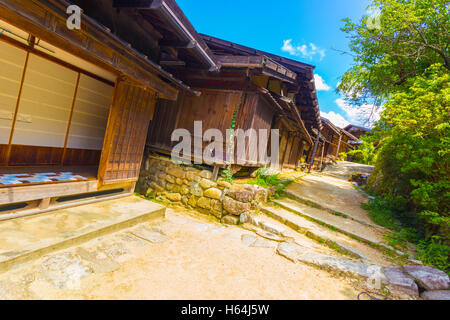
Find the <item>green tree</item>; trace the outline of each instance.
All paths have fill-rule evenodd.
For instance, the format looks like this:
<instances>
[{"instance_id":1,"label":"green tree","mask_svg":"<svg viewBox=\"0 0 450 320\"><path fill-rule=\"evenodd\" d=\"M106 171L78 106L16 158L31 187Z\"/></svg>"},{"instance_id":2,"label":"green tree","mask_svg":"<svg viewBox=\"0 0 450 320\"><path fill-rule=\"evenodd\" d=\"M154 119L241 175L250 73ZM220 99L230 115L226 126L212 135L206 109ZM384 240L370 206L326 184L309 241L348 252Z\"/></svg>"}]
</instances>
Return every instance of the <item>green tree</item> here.
<instances>
[{"instance_id":1,"label":"green tree","mask_svg":"<svg viewBox=\"0 0 450 320\"><path fill-rule=\"evenodd\" d=\"M370 136L370 141L378 141L374 171L369 180L368 189L379 197L368 204L382 213L384 222L391 215L400 221L402 230L414 238L419 250L418 257L428 264L432 264L449 272L448 256L450 239L450 170L449 166L450 144L450 71L449 58L450 2L446 0L373 0L372 5L379 11L379 24L369 23L370 16L364 16L357 24L345 18L345 26L342 30L348 34L350 39L350 49L354 57L354 64L343 76L338 89L352 104L372 103L381 107L381 117Z\"/></svg>"},{"instance_id":2,"label":"green tree","mask_svg":"<svg viewBox=\"0 0 450 320\"><path fill-rule=\"evenodd\" d=\"M368 15L363 16L359 22L355 23L348 19L344 19L346 25L341 29L347 33L350 39L350 47L355 63L343 76L338 89L351 102L358 104L370 102L380 105L394 93L405 89L408 85L407 80L421 74L433 64L439 63L450 69L449 53L450 33L450 4L448 0L373 0L371 7L376 9L379 14L379 25L368 24L372 18Z\"/></svg>"}]
</instances>

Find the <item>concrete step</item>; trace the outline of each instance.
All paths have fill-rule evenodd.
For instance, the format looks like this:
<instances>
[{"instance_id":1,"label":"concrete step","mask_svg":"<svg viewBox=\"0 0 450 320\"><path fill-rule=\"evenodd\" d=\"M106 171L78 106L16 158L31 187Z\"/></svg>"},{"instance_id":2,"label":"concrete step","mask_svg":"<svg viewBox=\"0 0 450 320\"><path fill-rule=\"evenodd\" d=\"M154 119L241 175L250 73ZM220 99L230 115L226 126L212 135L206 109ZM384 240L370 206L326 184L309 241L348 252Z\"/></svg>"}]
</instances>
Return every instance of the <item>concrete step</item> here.
<instances>
[{"instance_id":1,"label":"concrete step","mask_svg":"<svg viewBox=\"0 0 450 320\"><path fill-rule=\"evenodd\" d=\"M122 229L131 227L142 222L155 220L164 218L166 208L159 204L134 196L124 198L94 203L50 212L33 216L24 217L0 222L0 272L5 272L18 265L38 258L49 253L74 246L104 235L116 232Z\"/></svg>"}]
</instances>

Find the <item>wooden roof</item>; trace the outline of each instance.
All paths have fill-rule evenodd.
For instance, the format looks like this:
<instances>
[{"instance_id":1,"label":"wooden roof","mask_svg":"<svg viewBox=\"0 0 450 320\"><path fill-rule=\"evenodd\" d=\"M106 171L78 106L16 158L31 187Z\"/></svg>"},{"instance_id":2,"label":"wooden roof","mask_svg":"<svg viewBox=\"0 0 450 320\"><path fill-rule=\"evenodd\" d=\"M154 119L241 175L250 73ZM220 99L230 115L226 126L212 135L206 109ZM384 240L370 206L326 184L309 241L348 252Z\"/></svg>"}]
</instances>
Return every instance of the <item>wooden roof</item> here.
<instances>
[{"instance_id":1,"label":"wooden roof","mask_svg":"<svg viewBox=\"0 0 450 320\"><path fill-rule=\"evenodd\" d=\"M322 125L320 117L320 113L314 79L314 66L259 50L207 35L200 34L213 53L217 56L217 60L223 59L226 63L231 64L234 59L229 56L236 56L239 58L234 58L236 63L239 61L246 61L241 57L252 56L254 57L263 56L267 57L269 62L274 63L283 67L296 74L295 82L298 87L298 91L295 97L294 103L298 106L303 120L304 120L309 131L314 127L322 130Z\"/></svg>"},{"instance_id":2,"label":"wooden roof","mask_svg":"<svg viewBox=\"0 0 450 320\"><path fill-rule=\"evenodd\" d=\"M337 134L339 135L341 134L340 129L335 126L329 119L322 117L321 116L322 123Z\"/></svg>"},{"instance_id":3,"label":"wooden roof","mask_svg":"<svg viewBox=\"0 0 450 320\"><path fill-rule=\"evenodd\" d=\"M159 43L163 51L160 61L157 61L162 65L185 65L202 69L211 70L218 70L219 66L216 61L215 57L201 36L197 32L188 19L174 0L113 0L114 8L129 9L133 9L141 13L148 23L152 25L161 36Z\"/></svg>"}]
</instances>

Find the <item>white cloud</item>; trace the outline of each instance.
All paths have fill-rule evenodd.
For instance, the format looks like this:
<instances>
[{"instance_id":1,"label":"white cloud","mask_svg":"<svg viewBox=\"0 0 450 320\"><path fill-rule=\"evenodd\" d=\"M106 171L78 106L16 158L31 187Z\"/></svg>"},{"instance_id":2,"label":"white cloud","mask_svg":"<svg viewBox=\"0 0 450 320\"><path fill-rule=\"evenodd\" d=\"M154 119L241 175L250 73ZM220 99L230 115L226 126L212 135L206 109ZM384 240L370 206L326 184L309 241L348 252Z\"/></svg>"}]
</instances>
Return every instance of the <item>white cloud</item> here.
<instances>
[{"instance_id":1,"label":"white cloud","mask_svg":"<svg viewBox=\"0 0 450 320\"><path fill-rule=\"evenodd\" d=\"M317 92L318 91L328 91L331 89L330 86L328 86L320 75L316 74L314 74L315 84Z\"/></svg>"},{"instance_id":2,"label":"white cloud","mask_svg":"<svg viewBox=\"0 0 450 320\"><path fill-rule=\"evenodd\" d=\"M281 49L282 51L287 52L291 55L310 59L311 60L315 55L319 55L321 61L325 56L325 50L320 48L314 44L313 43L298 45L293 45L292 43L292 39L287 39L289 40L283 40L283 45Z\"/></svg>"},{"instance_id":3,"label":"white cloud","mask_svg":"<svg viewBox=\"0 0 450 320\"><path fill-rule=\"evenodd\" d=\"M334 101L346 114L347 118L352 124L369 127L372 127L374 122L380 119L380 113L383 107L377 107L371 104L364 104L360 106L354 106L350 105L346 102L344 98L339 98Z\"/></svg>"},{"instance_id":4,"label":"white cloud","mask_svg":"<svg viewBox=\"0 0 450 320\"><path fill-rule=\"evenodd\" d=\"M331 111L327 113L321 111L321 116L326 118L331 121L334 125L340 128L343 128L349 124L350 124L343 116L339 114L332 111Z\"/></svg>"}]
</instances>

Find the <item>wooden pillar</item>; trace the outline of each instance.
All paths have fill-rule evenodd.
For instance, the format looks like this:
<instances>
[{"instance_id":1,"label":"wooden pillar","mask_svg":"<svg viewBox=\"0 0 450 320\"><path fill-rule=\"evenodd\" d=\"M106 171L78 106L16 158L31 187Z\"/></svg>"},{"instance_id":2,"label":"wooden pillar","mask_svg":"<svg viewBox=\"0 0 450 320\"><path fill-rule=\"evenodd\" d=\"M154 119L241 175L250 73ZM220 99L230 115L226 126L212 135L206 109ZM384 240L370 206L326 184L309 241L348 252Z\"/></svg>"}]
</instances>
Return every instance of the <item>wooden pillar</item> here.
<instances>
[{"instance_id":1,"label":"wooden pillar","mask_svg":"<svg viewBox=\"0 0 450 320\"><path fill-rule=\"evenodd\" d=\"M320 137L320 130L317 134L316 141L315 141L313 149L311 154L309 167L308 172L310 172L313 164L314 160L318 145Z\"/></svg>"},{"instance_id":2,"label":"wooden pillar","mask_svg":"<svg viewBox=\"0 0 450 320\"><path fill-rule=\"evenodd\" d=\"M320 165L320 170L322 170L322 166L324 153L325 146L325 142L323 142L322 151Z\"/></svg>"},{"instance_id":3,"label":"wooden pillar","mask_svg":"<svg viewBox=\"0 0 450 320\"><path fill-rule=\"evenodd\" d=\"M339 155L339 151L342 137L342 133L339 137L339 140L336 153L335 157L337 158Z\"/></svg>"}]
</instances>

